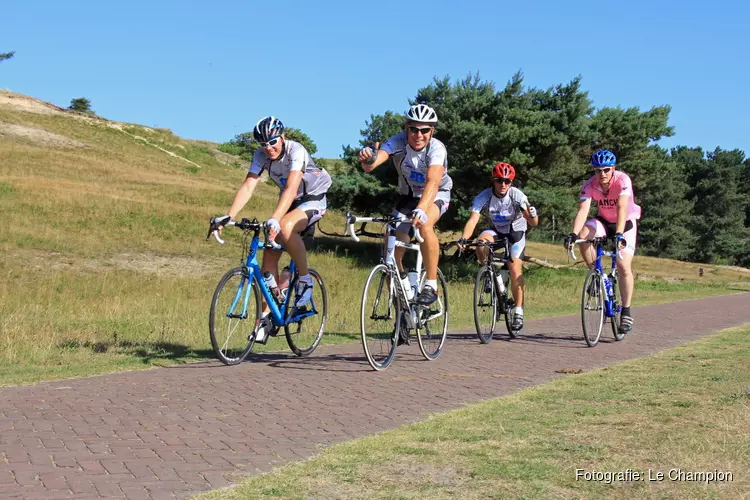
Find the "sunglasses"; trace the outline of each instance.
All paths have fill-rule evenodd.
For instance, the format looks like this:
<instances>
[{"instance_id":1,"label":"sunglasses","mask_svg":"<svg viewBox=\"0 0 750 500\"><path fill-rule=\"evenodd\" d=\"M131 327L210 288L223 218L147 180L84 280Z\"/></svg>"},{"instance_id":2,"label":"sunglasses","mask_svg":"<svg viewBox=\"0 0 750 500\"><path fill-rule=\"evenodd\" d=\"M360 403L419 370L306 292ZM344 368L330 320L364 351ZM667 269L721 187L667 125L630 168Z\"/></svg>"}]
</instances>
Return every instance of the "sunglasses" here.
<instances>
[{"instance_id":1,"label":"sunglasses","mask_svg":"<svg viewBox=\"0 0 750 500\"><path fill-rule=\"evenodd\" d=\"M598 168L594 169L596 173L604 174L609 173L612 169L611 167L608 167L604 168Z\"/></svg>"},{"instance_id":2,"label":"sunglasses","mask_svg":"<svg viewBox=\"0 0 750 500\"><path fill-rule=\"evenodd\" d=\"M419 132L423 135L427 135L432 129L431 127L417 128L419 127L409 126L408 129L412 134L416 134Z\"/></svg>"},{"instance_id":3,"label":"sunglasses","mask_svg":"<svg viewBox=\"0 0 750 500\"><path fill-rule=\"evenodd\" d=\"M493 179L493 182L500 184L506 185L510 185L512 182L512 180L511 179L503 178L497 178Z\"/></svg>"},{"instance_id":4,"label":"sunglasses","mask_svg":"<svg viewBox=\"0 0 750 500\"><path fill-rule=\"evenodd\" d=\"M259 142L260 146L263 148L276 146L281 139L282 138L278 137L265 142Z\"/></svg>"}]
</instances>

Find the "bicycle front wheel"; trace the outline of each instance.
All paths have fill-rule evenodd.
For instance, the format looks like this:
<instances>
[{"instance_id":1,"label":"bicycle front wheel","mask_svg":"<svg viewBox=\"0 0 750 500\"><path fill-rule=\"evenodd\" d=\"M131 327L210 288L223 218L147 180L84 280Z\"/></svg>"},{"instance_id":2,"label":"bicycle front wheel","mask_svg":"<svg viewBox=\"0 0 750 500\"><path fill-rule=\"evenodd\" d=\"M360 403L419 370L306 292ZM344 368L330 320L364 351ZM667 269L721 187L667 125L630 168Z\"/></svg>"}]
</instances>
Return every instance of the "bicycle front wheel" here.
<instances>
[{"instance_id":1,"label":"bicycle front wheel","mask_svg":"<svg viewBox=\"0 0 750 500\"><path fill-rule=\"evenodd\" d=\"M582 325L585 341L589 347L595 346L598 342L602 331L604 316L604 297L605 291L601 274L595 270L590 270L585 279L582 295L581 308Z\"/></svg>"},{"instance_id":2,"label":"bicycle front wheel","mask_svg":"<svg viewBox=\"0 0 750 500\"><path fill-rule=\"evenodd\" d=\"M424 357L428 360L433 360L439 357L445 342L447 335L449 308L447 290L447 284L442 272L439 268L437 271L437 300L427 307L414 305L417 307L417 325L416 330L419 347ZM420 283L420 291L424 283L426 276L423 271Z\"/></svg>"},{"instance_id":3,"label":"bicycle front wheel","mask_svg":"<svg viewBox=\"0 0 750 500\"><path fill-rule=\"evenodd\" d=\"M327 318L327 292L321 275L313 269L309 269L309 273L314 281L310 302L298 309L290 306L287 315L287 323L284 327L287 342L292 352L299 356L306 356L311 354L319 345L323 335ZM297 276L289 287L290 292L296 289ZM290 299L290 305L296 298L296 291ZM297 317L296 321L288 322Z\"/></svg>"},{"instance_id":4,"label":"bicycle front wheel","mask_svg":"<svg viewBox=\"0 0 750 500\"><path fill-rule=\"evenodd\" d=\"M612 282L612 286L613 294L612 298L613 302L613 317L609 318L611 325L613 335L616 341L621 341L625 336L625 334L620 332L619 327L621 319L622 306L619 301L618 294L619 292L616 277L616 270Z\"/></svg>"},{"instance_id":5,"label":"bicycle front wheel","mask_svg":"<svg viewBox=\"0 0 750 500\"><path fill-rule=\"evenodd\" d=\"M368 361L372 368L378 371L383 370L389 366L395 355L399 330L402 314L400 302L390 278L388 267L382 263L373 268L364 286L361 307L361 335L363 347Z\"/></svg>"},{"instance_id":6,"label":"bicycle front wheel","mask_svg":"<svg viewBox=\"0 0 750 500\"><path fill-rule=\"evenodd\" d=\"M261 311L260 306L260 294L258 286L254 279L249 276L246 268L238 267L230 270L222 277L213 295L209 317L209 325L210 337L214 352L219 360L228 365L234 365L243 361L252 349L255 341L254 330L257 326Z\"/></svg>"},{"instance_id":7,"label":"bicycle front wheel","mask_svg":"<svg viewBox=\"0 0 750 500\"><path fill-rule=\"evenodd\" d=\"M475 281L473 307L474 305L474 318L476 330L479 339L482 344L487 344L492 340L497 318L497 305L496 286L490 268L486 267L482 267L478 272Z\"/></svg>"}]
</instances>

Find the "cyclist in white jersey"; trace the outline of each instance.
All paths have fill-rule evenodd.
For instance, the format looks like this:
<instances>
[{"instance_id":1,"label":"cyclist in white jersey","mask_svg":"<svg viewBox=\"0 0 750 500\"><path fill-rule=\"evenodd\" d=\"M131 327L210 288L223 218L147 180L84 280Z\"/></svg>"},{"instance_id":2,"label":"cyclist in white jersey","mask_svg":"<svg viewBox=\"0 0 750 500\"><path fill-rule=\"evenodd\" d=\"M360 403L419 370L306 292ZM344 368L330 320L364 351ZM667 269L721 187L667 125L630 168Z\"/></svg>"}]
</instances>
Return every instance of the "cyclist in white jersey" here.
<instances>
[{"instance_id":1,"label":"cyclist in white jersey","mask_svg":"<svg viewBox=\"0 0 750 500\"><path fill-rule=\"evenodd\" d=\"M633 320L630 307L634 289L634 279L632 271L632 261L635 251L637 231L637 221L641 215L641 208L634 202L632 182L629 176L623 172L616 170L616 156L609 150L600 150L592 155L591 164L596 174L583 185L579 201L579 209L573 223L572 232L565 238L564 246L569 249L577 238L588 239L594 237L615 236L618 251L617 268L621 298L623 306L619 328L620 332L627 333L632 330ZM581 245L581 252L587 265L592 268L596 259L595 250L592 245L585 243ZM595 218L587 220L592 201L597 205L597 214Z\"/></svg>"},{"instance_id":2,"label":"cyclist in white jersey","mask_svg":"<svg viewBox=\"0 0 750 500\"><path fill-rule=\"evenodd\" d=\"M236 194L227 215L215 219L219 230L237 215L251 198L261 173L266 169L270 178L280 189L280 197L272 216L267 222L270 239L277 240L279 236L299 269L296 307L302 307L309 301L312 293L313 280L309 273L306 250L300 233L317 222L325 214L327 206L326 194L331 184L331 178L325 169L317 167L306 150L300 143L285 138L283 122L273 116L268 116L258 121L254 129L254 137L261 147L254 154L246 179ZM278 264L282 251L268 249L263 253L262 271L273 273L278 283ZM261 320L266 332L272 328L268 316L269 308L265 304Z\"/></svg>"},{"instance_id":3,"label":"cyclist in white jersey","mask_svg":"<svg viewBox=\"0 0 750 500\"><path fill-rule=\"evenodd\" d=\"M417 302L423 305L429 305L437 299L437 271L439 256L439 242L434 230L435 223L449 207L452 181L447 172L447 152L443 143L433 137L438 116L432 108L424 104L418 104L410 107L405 116L404 131L389 138L380 148L377 142L374 150L368 147L361 150L359 156L364 172L371 172L392 157L399 176L398 190L399 196L394 211L394 215L401 214L412 221L400 225L397 230L397 237L402 241L409 241L410 224L419 229L424 241L421 245L426 275L425 283L417 298ZM405 249L396 247L395 256L400 273L404 273L402 261Z\"/></svg>"},{"instance_id":4,"label":"cyclist in white jersey","mask_svg":"<svg viewBox=\"0 0 750 500\"><path fill-rule=\"evenodd\" d=\"M498 163L493 167L492 176L493 186L482 191L474 200L472 206L472 213L465 225L459 245L461 248L472 236L482 214L489 219L491 226L481 232L477 239L490 242L496 241L499 236L507 236L510 244L510 256L514 260L509 263L512 295L516 304L511 325L514 330L520 330L523 326L524 282L522 273L525 244L525 236L528 226L535 227L538 223L536 208L530 205L526 196L520 189L511 186L516 174L514 167L507 163ZM489 249L485 247L477 247L477 256L480 264L484 264L489 254Z\"/></svg>"}]
</instances>

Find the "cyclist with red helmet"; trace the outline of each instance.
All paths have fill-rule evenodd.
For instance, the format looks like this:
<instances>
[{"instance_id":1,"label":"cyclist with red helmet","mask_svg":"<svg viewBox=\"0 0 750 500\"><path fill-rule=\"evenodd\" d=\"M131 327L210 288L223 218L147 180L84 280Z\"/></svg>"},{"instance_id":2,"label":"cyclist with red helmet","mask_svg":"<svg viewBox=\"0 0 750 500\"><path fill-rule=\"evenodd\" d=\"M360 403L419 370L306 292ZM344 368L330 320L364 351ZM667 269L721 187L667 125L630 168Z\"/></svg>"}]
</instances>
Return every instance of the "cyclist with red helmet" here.
<instances>
[{"instance_id":1,"label":"cyclist with red helmet","mask_svg":"<svg viewBox=\"0 0 750 500\"><path fill-rule=\"evenodd\" d=\"M577 238L588 239L595 237L614 236L619 250L617 261L617 270L619 278L619 288L623 306L619 328L620 332L627 333L632 330L633 322L630 309L634 286L634 278L632 272L632 262L636 245L637 226L636 221L641 217L641 208L634 202L633 195L632 181L626 173L616 170L616 156L610 150L599 150L592 155L591 164L596 174L583 184L579 200L579 209L573 223L572 232L565 238L564 245L567 249L571 247ZM589 268L593 267L596 259L595 248L590 243L581 243L581 252ZM592 201L596 203L598 213L595 218L587 219Z\"/></svg>"},{"instance_id":2,"label":"cyclist with red helmet","mask_svg":"<svg viewBox=\"0 0 750 500\"><path fill-rule=\"evenodd\" d=\"M359 156L364 172L371 172L392 157L398 173L398 197L393 216L401 215L411 221L398 226L396 235L400 241L409 241L409 231L412 225L419 229L424 241L421 245L426 277L424 285L417 298L418 304L429 305L437 299L437 272L439 256L439 242L433 226L449 207L452 180L447 172L447 152L444 144L433 136L438 119L435 110L424 104L417 104L410 107L405 116L404 131L389 138L380 148L377 142L374 149L368 147L361 150ZM405 250L399 247L395 251L395 258L400 272L405 275L402 260Z\"/></svg>"},{"instance_id":3,"label":"cyclist with red helmet","mask_svg":"<svg viewBox=\"0 0 750 500\"><path fill-rule=\"evenodd\" d=\"M513 312L511 328L519 331L523 326L524 281L522 273L525 244L525 236L528 226L535 227L538 223L538 216L535 208L529 204L527 197L520 189L511 186L516 175L515 168L507 163L498 163L492 169L492 187L483 190L473 201L471 214L464 227L460 246L471 238L482 214L489 219L490 227L482 231L478 237L479 240L494 242L501 235L508 236L512 261L509 263L512 293L516 306ZM485 264L490 249L485 247L477 247L477 254L480 264Z\"/></svg>"}]
</instances>

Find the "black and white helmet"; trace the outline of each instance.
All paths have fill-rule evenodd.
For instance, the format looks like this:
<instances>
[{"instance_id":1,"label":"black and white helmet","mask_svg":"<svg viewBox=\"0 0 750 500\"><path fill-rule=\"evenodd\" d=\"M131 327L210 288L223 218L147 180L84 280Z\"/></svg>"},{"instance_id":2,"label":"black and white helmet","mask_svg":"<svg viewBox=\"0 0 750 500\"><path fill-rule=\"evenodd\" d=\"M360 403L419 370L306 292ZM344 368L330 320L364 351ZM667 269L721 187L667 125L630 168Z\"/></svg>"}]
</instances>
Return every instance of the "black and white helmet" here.
<instances>
[{"instance_id":1,"label":"black and white helmet","mask_svg":"<svg viewBox=\"0 0 750 500\"><path fill-rule=\"evenodd\" d=\"M407 121L424 123L435 124L438 120L436 112L430 107L424 104L417 104L410 107L405 116Z\"/></svg>"},{"instance_id":2,"label":"black and white helmet","mask_svg":"<svg viewBox=\"0 0 750 500\"><path fill-rule=\"evenodd\" d=\"M253 132L255 140L259 142L266 142L276 137L281 136L284 132L285 128L282 122L274 116L267 116L258 121Z\"/></svg>"}]
</instances>

